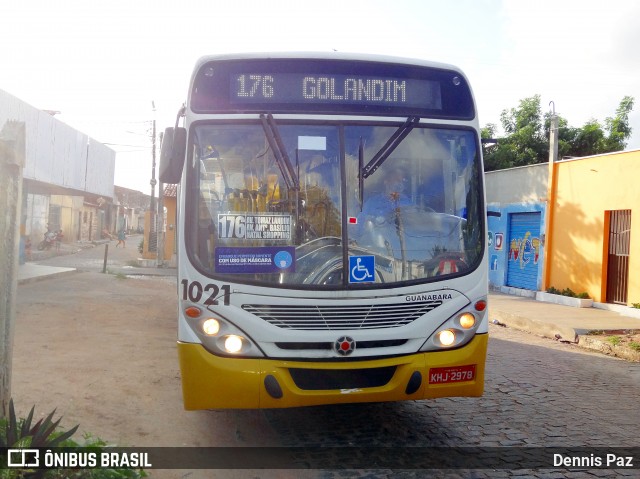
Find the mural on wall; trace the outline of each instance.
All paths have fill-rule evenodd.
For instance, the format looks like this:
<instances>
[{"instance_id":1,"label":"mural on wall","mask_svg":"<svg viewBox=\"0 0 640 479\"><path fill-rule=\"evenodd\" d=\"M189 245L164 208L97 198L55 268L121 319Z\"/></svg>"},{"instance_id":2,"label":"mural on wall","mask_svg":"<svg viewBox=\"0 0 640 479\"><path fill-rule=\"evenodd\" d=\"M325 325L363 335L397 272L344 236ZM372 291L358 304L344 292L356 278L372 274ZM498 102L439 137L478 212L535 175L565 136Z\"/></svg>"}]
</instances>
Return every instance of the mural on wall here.
<instances>
[{"instance_id":1,"label":"mural on wall","mask_svg":"<svg viewBox=\"0 0 640 479\"><path fill-rule=\"evenodd\" d=\"M497 251L501 251L503 246L503 233L495 233L495 238L494 249Z\"/></svg>"},{"instance_id":2,"label":"mural on wall","mask_svg":"<svg viewBox=\"0 0 640 479\"><path fill-rule=\"evenodd\" d=\"M508 255L508 261L514 261L519 263L520 269L524 269L532 260L534 265L538 263L540 252L540 247L541 243L540 238L536 237L531 238L531 234L528 230L522 238L513 238L510 243L510 247Z\"/></svg>"},{"instance_id":3,"label":"mural on wall","mask_svg":"<svg viewBox=\"0 0 640 479\"><path fill-rule=\"evenodd\" d=\"M493 246L493 250L498 251L502 250L504 234L502 233L495 233L489 230L488 235L488 246L490 250ZM490 271L498 271L499 265L498 255L494 254L490 256Z\"/></svg>"}]
</instances>

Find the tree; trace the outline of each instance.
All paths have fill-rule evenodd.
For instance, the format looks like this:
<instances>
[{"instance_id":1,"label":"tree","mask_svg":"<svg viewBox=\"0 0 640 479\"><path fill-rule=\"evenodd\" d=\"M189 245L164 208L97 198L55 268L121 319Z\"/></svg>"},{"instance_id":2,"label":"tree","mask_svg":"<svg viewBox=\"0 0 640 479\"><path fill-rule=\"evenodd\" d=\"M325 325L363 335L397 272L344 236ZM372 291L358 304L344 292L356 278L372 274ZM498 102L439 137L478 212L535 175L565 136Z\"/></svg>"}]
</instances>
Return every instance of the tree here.
<instances>
[{"instance_id":1,"label":"tree","mask_svg":"<svg viewBox=\"0 0 640 479\"><path fill-rule=\"evenodd\" d=\"M519 107L501 111L501 124L507 136L499 140L498 144L490 148L485 148L484 154L485 158L485 170L499 169L536 163L543 161L546 149L548 153L548 142L545 138L540 105L540 95L520 100ZM488 125L486 129L487 133L495 134L495 125Z\"/></svg>"},{"instance_id":2,"label":"tree","mask_svg":"<svg viewBox=\"0 0 640 479\"><path fill-rule=\"evenodd\" d=\"M549 133L551 113L541 116L540 95L522 99L518 107L503 111L501 115L501 123L506 135L496 143L483 147L486 171L546 162L549 154ZM629 124L629 113L633 110L634 99L626 95L620 103L614 117L605 119L605 128L595 119L588 120L582 128L570 127L566 119L559 117L558 148L560 157L578 157L624 150L626 142L631 137L631 128ZM495 138L497 128L495 124L489 124L481 130L481 138Z\"/></svg>"},{"instance_id":3,"label":"tree","mask_svg":"<svg viewBox=\"0 0 640 479\"><path fill-rule=\"evenodd\" d=\"M609 151L622 151L626 146L626 141L630 138L632 130L629 124L629 113L633 110L634 98L629 96L625 96L620 103L616 111L616 116L613 118L606 118L605 122L608 132L608 136L606 140L606 149Z\"/></svg>"}]
</instances>

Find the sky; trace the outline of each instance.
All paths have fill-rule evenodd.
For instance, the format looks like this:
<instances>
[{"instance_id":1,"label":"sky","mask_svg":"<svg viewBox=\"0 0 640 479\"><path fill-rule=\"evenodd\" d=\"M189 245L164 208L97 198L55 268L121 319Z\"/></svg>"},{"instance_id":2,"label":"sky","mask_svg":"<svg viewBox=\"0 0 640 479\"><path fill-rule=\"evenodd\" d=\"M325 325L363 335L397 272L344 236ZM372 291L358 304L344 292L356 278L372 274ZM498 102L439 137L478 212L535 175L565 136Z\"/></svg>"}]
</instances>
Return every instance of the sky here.
<instances>
[{"instance_id":1,"label":"sky","mask_svg":"<svg viewBox=\"0 0 640 479\"><path fill-rule=\"evenodd\" d=\"M151 129L154 119L158 133L174 123L179 106L186 100L189 80L196 60L203 55L240 52L301 51L371 53L423 59L453 64L464 70L474 90L481 127L491 123L499 125L501 111L517 107L520 100L540 94L543 112L553 109L576 128L594 118L604 124L605 118L613 116L622 98L628 94L636 99L636 107L629 117L633 132L626 149L640 149L640 29L640 3L635 0L381 0L182 0L178 1L148 0L6 0L0 4L0 88L39 109L59 111L56 118L116 150L115 184L149 194L152 165Z\"/></svg>"}]
</instances>

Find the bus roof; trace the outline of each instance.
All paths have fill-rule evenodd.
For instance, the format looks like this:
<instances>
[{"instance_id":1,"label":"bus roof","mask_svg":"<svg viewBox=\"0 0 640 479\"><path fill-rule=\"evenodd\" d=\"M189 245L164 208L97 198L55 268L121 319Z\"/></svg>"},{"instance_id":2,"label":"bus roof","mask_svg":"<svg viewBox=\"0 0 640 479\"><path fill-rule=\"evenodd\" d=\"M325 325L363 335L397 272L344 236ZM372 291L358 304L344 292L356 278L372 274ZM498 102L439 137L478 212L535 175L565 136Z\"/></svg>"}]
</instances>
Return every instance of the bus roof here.
<instances>
[{"instance_id":1,"label":"bus roof","mask_svg":"<svg viewBox=\"0 0 640 479\"><path fill-rule=\"evenodd\" d=\"M236 53L209 55L200 57L197 61L195 71L196 71L204 64L212 61L235 60L276 59L304 59L362 61L366 61L383 63L412 65L426 67L456 71L464 75L460 68L454 65L414 58L384 55L347 52L305 52L265 52L243 53Z\"/></svg>"}]
</instances>

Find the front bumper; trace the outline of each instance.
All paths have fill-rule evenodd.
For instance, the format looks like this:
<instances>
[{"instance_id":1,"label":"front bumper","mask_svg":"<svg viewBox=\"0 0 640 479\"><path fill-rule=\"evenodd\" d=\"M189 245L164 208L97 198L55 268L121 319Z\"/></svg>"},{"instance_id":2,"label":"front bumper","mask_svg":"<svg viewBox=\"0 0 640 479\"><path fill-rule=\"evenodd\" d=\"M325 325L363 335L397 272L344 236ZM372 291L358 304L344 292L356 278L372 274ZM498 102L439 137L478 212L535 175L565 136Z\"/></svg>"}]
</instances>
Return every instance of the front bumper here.
<instances>
[{"instance_id":1,"label":"front bumper","mask_svg":"<svg viewBox=\"0 0 640 479\"><path fill-rule=\"evenodd\" d=\"M488 341L488 334L478 334L464 347L453 350L419 353L406 356L362 361L345 361L335 362L229 358L212 355L199 344L177 342L182 379L184 406L186 410L236 408L240 409L281 408L344 403L397 401L449 397L478 397L483 394L485 361ZM327 381L331 388L323 389L319 380L312 386L304 385L292 375L292 371L297 371L298 376L340 379ZM451 374L449 382L442 382L442 369L438 369L438 379L429 371L436 368L460 368L466 372L462 375ZM388 379L380 379L381 375L377 374L375 384L363 386L363 377L374 371L384 371L390 374ZM469 369L474 369L474 378L466 380ZM364 383L370 383L369 379L364 379Z\"/></svg>"}]
</instances>

